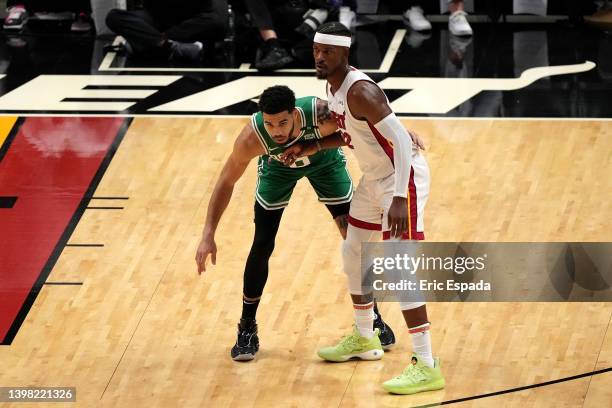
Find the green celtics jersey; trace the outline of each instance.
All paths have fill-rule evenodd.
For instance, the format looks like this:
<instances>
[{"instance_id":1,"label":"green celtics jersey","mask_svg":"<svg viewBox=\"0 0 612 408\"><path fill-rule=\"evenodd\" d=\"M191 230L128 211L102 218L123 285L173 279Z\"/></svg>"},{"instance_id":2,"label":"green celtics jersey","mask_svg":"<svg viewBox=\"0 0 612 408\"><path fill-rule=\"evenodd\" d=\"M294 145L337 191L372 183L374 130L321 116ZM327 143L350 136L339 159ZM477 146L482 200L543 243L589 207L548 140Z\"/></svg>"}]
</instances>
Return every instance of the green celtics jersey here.
<instances>
[{"instance_id":1,"label":"green celtics jersey","mask_svg":"<svg viewBox=\"0 0 612 408\"><path fill-rule=\"evenodd\" d=\"M309 96L296 99L296 107L301 117L302 127L298 136L284 145L277 144L265 129L263 118L263 114L259 112L252 115L252 127L267 152L259 157L258 166L258 175L255 200L266 210L274 210L284 208L288 204L296 183L302 178L307 178L318 196L319 201L328 205L336 205L350 202L353 194L353 184L346 167L346 159L341 148L324 149L312 155L300 158L289 167L283 165L278 156L288 147L297 142L321 139L316 116L316 97Z\"/></svg>"},{"instance_id":2,"label":"green celtics jersey","mask_svg":"<svg viewBox=\"0 0 612 408\"><path fill-rule=\"evenodd\" d=\"M266 155L278 162L280 154L288 147L297 142L319 139L322 137L319 131L316 115L316 97L312 96L296 98L296 108L301 117L302 127L298 136L287 143L282 145L275 142L265 128L262 112L258 112L252 115L251 122L256 134L259 139L266 150ZM298 159L291 167L303 167L317 162L325 156L322 151L310 156Z\"/></svg>"}]
</instances>

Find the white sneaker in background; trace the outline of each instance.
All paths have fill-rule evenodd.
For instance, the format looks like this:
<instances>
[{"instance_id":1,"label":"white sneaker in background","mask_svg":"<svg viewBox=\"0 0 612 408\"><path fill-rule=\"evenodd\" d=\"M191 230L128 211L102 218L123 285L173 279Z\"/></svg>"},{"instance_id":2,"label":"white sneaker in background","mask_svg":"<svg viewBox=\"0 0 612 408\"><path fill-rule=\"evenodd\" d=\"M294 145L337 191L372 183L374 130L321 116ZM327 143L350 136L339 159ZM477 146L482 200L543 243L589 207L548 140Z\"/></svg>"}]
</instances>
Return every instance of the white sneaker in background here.
<instances>
[{"instance_id":1,"label":"white sneaker in background","mask_svg":"<svg viewBox=\"0 0 612 408\"><path fill-rule=\"evenodd\" d=\"M344 7L340 7L339 14L339 22L351 30L354 28L356 17L356 13L349 8L351 7L342 6Z\"/></svg>"},{"instance_id":2,"label":"white sneaker in background","mask_svg":"<svg viewBox=\"0 0 612 408\"><path fill-rule=\"evenodd\" d=\"M432 29L431 23L425 18L422 8L418 7L412 7L404 13L404 18L412 30L417 31L427 31Z\"/></svg>"},{"instance_id":3,"label":"white sneaker in background","mask_svg":"<svg viewBox=\"0 0 612 408\"><path fill-rule=\"evenodd\" d=\"M453 35L458 36L471 36L473 32L471 27L466 17L467 13L463 11L456 11L450 15L449 20L449 30Z\"/></svg>"},{"instance_id":4,"label":"white sneaker in background","mask_svg":"<svg viewBox=\"0 0 612 408\"><path fill-rule=\"evenodd\" d=\"M406 42L411 48L416 49L422 46L423 42L433 37L431 31L426 31L422 32L412 31L406 35L405 40Z\"/></svg>"}]
</instances>

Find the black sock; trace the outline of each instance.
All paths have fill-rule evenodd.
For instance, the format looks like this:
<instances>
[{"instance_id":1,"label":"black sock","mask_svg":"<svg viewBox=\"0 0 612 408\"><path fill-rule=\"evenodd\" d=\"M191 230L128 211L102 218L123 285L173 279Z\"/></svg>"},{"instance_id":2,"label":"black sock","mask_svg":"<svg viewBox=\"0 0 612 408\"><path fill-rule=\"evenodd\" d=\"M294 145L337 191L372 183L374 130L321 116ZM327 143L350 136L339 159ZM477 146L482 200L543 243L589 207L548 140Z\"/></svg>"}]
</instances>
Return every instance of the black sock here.
<instances>
[{"instance_id":1,"label":"black sock","mask_svg":"<svg viewBox=\"0 0 612 408\"><path fill-rule=\"evenodd\" d=\"M278 48L280 48L280 43L278 39L279 38L271 38L265 41L265 43L267 49Z\"/></svg>"},{"instance_id":2,"label":"black sock","mask_svg":"<svg viewBox=\"0 0 612 408\"><path fill-rule=\"evenodd\" d=\"M249 300L243 299L243 306L242 311L241 320L255 320L256 316L257 309L260 302L260 300L259 299L255 300Z\"/></svg>"},{"instance_id":3,"label":"black sock","mask_svg":"<svg viewBox=\"0 0 612 408\"><path fill-rule=\"evenodd\" d=\"M374 301L374 306L373 310L375 315L375 319L376 319L380 316L377 305L376 301Z\"/></svg>"}]
</instances>

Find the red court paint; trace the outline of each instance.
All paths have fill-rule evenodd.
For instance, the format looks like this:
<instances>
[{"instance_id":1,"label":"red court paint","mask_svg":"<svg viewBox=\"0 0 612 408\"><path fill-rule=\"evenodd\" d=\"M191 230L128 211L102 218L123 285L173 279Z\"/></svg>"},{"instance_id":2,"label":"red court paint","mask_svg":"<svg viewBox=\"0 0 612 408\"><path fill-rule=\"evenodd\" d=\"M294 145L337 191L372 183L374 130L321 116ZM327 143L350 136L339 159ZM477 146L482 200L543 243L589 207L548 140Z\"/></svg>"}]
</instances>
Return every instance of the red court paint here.
<instances>
[{"instance_id":1,"label":"red court paint","mask_svg":"<svg viewBox=\"0 0 612 408\"><path fill-rule=\"evenodd\" d=\"M25 119L0 165L0 196L18 197L13 207L0 209L0 342L6 344L7 333L20 314L28 313L22 307L76 211L124 122L122 118L33 117Z\"/></svg>"}]
</instances>

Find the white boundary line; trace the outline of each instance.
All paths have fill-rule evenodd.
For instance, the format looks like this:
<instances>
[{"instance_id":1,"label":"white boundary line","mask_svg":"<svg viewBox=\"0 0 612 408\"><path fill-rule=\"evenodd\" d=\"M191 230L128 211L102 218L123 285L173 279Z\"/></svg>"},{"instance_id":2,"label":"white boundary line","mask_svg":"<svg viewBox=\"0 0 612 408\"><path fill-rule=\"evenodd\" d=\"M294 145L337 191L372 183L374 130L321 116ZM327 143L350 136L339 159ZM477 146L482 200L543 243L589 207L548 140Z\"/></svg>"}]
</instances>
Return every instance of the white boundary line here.
<instances>
[{"instance_id":1,"label":"white boundary line","mask_svg":"<svg viewBox=\"0 0 612 408\"><path fill-rule=\"evenodd\" d=\"M385 55L383 59L379 68L381 73L388 73L393 62L398 52L402 42L406 34L406 29L397 29L392 39Z\"/></svg>"},{"instance_id":2,"label":"white boundary line","mask_svg":"<svg viewBox=\"0 0 612 408\"><path fill-rule=\"evenodd\" d=\"M144 67L130 67L124 68L111 66L116 56L116 52L107 52L98 69L99 72L200 72L259 72L251 67L251 63L243 63L237 68L166 68ZM397 54L402 41L406 34L406 29L397 29L378 69L362 69L361 71L367 73L388 73L391 66ZM274 71L274 73L314 73L315 69L299 69L282 69ZM113 41L113 45L118 45L124 40L119 36Z\"/></svg>"},{"instance_id":3,"label":"white boundary line","mask_svg":"<svg viewBox=\"0 0 612 408\"><path fill-rule=\"evenodd\" d=\"M123 117L146 118L166 118L170 119L191 118L197 118L210 119L214 118L221 119L241 119L250 118L252 115L228 115L206 114L190 114L186 115L166 114L136 114L114 113L82 113L78 114L72 113L24 113L16 112L14 113L0 112L0 117L9 116L32 117ZM456 120L478 121L483 120L508 121L600 121L605 122L612 121L612 118L575 118L561 117L557 118L547 117L456 117L426 116L403 116L399 115L398 117L403 120L441 120L445 121Z\"/></svg>"},{"instance_id":4,"label":"white boundary line","mask_svg":"<svg viewBox=\"0 0 612 408\"><path fill-rule=\"evenodd\" d=\"M100 65L98 69L100 71L105 71L111 69L111 65L116 56L116 52L107 52ZM117 46L123 42L123 37L119 36L116 36L112 44L113 46Z\"/></svg>"}]
</instances>

